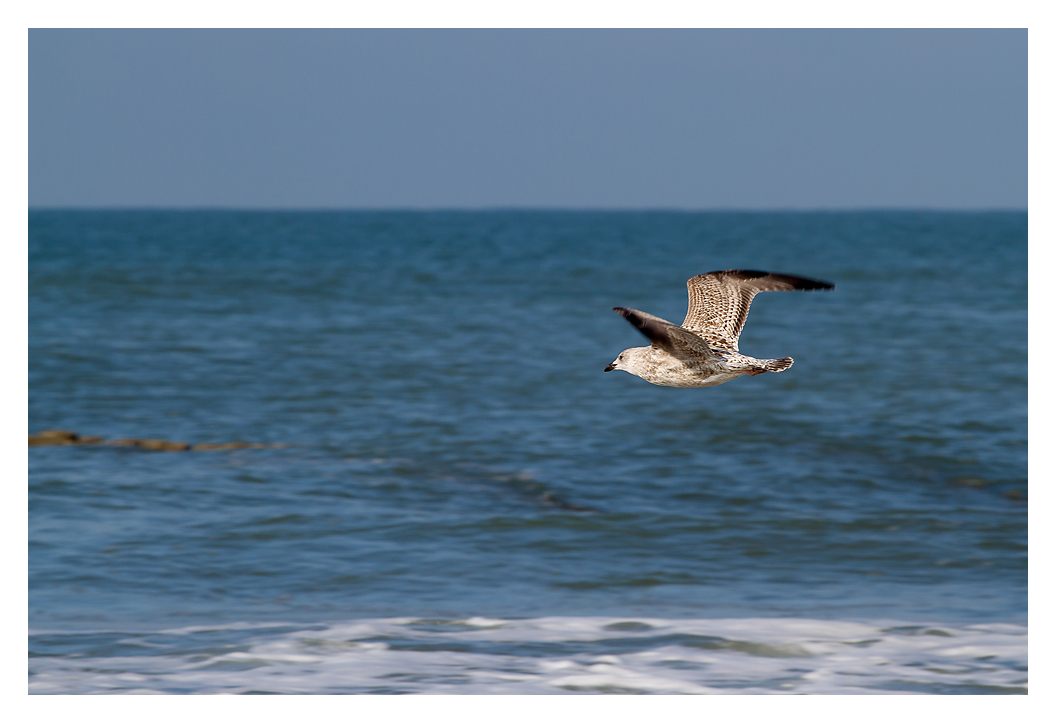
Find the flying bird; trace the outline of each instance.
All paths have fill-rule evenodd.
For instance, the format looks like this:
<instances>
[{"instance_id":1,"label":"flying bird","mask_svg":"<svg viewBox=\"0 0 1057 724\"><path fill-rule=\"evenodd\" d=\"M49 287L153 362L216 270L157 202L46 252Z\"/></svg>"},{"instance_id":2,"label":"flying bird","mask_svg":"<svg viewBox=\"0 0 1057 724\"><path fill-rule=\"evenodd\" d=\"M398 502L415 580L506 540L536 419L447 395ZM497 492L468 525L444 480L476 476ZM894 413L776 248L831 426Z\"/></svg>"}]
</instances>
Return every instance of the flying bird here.
<instances>
[{"instance_id":1,"label":"flying bird","mask_svg":"<svg viewBox=\"0 0 1057 724\"><path fill-rule=\"evenodd\" d=\"M604 371L623 370L654 384L673 387L705 387L718 385L744 375L754 376L766 372L781 372L793 364L793 358L757 359L738 353L738 340L752 301L757 293L767 291L832 290L835 286L828 282L789 275L750 270L711 271L689 279L687 283L689 301L687 315L680 326L658 317L633 309L618 307L612 309L625 318L651 341L651 346L630 348L623 351Z\"/></svg>"}]
</instances>

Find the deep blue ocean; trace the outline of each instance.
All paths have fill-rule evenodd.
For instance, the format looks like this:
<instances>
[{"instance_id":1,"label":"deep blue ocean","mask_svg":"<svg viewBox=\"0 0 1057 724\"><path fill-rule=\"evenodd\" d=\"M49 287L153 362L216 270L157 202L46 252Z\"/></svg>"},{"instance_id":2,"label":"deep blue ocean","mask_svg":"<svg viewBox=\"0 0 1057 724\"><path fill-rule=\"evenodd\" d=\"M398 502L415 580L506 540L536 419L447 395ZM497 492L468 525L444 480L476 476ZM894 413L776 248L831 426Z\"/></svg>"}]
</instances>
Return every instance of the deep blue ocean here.
<instances>
[{"instance_id":1,"label":"deep blue ocean","mask_svg":"<svg viewBox=\"0 0 1057 724\"><path fill-rule=\"evenodd\" d=\"M1021 693L1027 688L1027 213L896 213L32 211L29 215L29 430L200 443L253 442L276 447L165 452L102 444L29 448L30 692L780 692ZM794 357L792 369L702 389L663 388L606 367L622 349L648 342L610 308L623 305L682 322L689 276L727 268L763 269L832 281L834 292L762 294L754 301L740 349L756 358Z\"/></svg>"}]
</instances>

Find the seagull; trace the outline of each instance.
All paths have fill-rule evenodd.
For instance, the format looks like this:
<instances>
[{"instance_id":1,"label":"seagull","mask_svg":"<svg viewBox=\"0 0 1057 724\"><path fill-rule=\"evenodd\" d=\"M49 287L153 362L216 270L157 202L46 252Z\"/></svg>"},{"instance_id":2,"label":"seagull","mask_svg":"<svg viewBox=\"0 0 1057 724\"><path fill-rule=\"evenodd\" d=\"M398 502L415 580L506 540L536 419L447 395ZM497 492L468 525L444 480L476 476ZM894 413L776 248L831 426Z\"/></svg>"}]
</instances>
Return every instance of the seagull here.
<instances>
[{"instance_id":1,"label":"seagull","mask_svg":"<svg viewBox=\"0 0 1057 724\"><path fill-rule=\"evenodd\" d=\"M633 309L618 307L612 308L653 342L649 347L635 347L624 350L604 371L623 370L654 384L673 387L706 387L718 385L744 375L753 376L767 372L781 372L793 364L793 358L757 359L738 353L738 340L752 301L757 293L766 291L833 290L833 283L795 276L752 270L724 270L697 275L687 281L689 302L686 319L678 326L664 319Z\"/></svg>"}]
</instances>

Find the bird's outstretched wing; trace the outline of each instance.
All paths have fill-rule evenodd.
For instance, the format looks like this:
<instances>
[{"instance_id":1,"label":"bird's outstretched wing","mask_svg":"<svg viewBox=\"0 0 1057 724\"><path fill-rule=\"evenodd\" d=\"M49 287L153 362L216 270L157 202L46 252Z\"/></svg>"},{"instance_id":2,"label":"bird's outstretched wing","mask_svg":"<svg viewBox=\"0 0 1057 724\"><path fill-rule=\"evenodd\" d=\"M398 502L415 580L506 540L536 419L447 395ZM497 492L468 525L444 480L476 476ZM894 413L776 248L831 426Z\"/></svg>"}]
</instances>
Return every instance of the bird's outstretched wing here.
<instances>
[{"instance_id":1,"label":"bird's outstretched wing","mask_svg":"<svg viewBox=\"0 0 1057 724\"><path fill-rule=\"evenodd\" d=\"M745 323L752 300L757 293L767 291L781 291L833 289L834 285L828 282L789 275L750 270L726 270L710 272L693 277L687 283L689 301L687 314L681 326L702 338L711 346L723 349L738 351L738 340Z\"/></svg>"},{"instance_id":2,"label":"bird's outstretched wing","mask_svg":"<svg viewBox=\"0 0 1057 724\"><path fill-rule=\"evenodd\" d=\"M659 317L637 310L621 307L614 307L613 310L622 316L645 335L656 346L678 358L699 357L720 359L706 341L694 333Z\"/></svg>"}]
</instances>

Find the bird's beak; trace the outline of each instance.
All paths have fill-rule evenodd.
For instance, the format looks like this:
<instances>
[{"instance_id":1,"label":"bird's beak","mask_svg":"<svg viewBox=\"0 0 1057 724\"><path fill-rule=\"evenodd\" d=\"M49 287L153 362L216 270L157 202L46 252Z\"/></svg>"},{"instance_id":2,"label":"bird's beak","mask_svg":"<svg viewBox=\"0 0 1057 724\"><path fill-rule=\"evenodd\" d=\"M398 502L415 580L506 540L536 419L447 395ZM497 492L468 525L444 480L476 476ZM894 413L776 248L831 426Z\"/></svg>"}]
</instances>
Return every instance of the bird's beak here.
<instances>
[{"instance_id":1,"label":"bird's beak","mask_svg":"<svg viewBox=\"0 0 1057 724\"><path fill-rule=\"evenodd\" d=\"M612 371L617 368L616 367L615 363L610 363L605 367L604 372L607 372Z\"/></svg>"}]
</instances>

